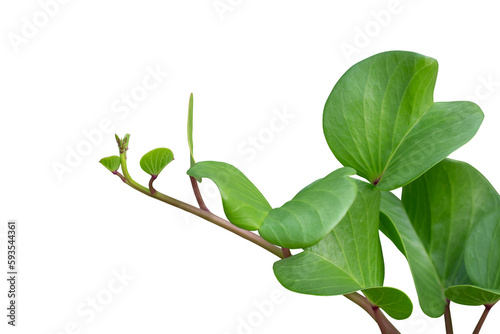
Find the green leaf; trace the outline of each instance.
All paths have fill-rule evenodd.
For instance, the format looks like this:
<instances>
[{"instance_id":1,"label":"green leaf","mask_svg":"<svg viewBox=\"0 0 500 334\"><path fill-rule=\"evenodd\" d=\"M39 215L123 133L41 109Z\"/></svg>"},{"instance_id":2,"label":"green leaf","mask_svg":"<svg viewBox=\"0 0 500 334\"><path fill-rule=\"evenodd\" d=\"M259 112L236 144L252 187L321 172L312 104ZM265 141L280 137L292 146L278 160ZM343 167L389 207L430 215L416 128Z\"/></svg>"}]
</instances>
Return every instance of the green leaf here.
<instances>
[{"instance_id":1,"label":"green leaf","mask_svg":"<svg viewBox=\"0 0 500 334\"><path fill-rule=\"evenodd\" d=\"M500 210L496 210L479 222L472 232L468 239L465 249L465 264L467 272L474 286L464 286L451 288L447 290L447 297L454 302L461 303L468 305L478 305L493 304L500 299Z\"/></svg>"},{"instance_id":2,"label":"green leaf","mask_svg":"<svg viewBox=\"0 0 500 334\"><path fill-rule=\"evenodd\" d=\"M393 318L398 320L402 320L408 318L412 313L413 309L413 305L410 299L406 294L399 290L394 288L388 287L379 287L373 288L363 289L363 293L371 302L384 310L387 314Z\"/></svg>"},{"instance_id":3,"label":"green leaf","mask_svg":"<svg viewBox=\"0 0 500 334\"><path fill-rule=\"evenodd\" d=\"M171 150L167 148L157 148L147 153L141 158L140 163L141 168L147 173L151 175L157 176L170 162L174 160L173 154Z\"/></svg>"},{"instance_id":4,"label":"green leaf","mask_svg":"<svg viewBox=\"0 0 500 334\"><path fill-rule=\"evenodd\" d=\"M194 159L193 148L193 93L190 94L190 95L188 111L188 123L187 127L188 137L188 144L190 152L190 167L193 167L196 163ZM201 183L201 178L196 178L197 181Z\"/></svg>"},{"instance_id":5,"label":"green leaf","mask_svg":"<svg viewBox=\"0 0 500 334\"><path fill-rule=\"evenodd\" d=\"M109 156L111 157L102 158L99 162L109 170L112 172L116 172L119 168L120 166L120 157L116 156Z\"/></svg>"},{"instance_id":6,"label":"green leaf","mask_svg":"<svg viewBox=\"0 0 500 334\"><path fill-rule=\"evenodd\" d=\"M339 224L318 243L311 247L307 248L303 252L275 263L273 269L278 280L284 287L292 291L300 293L325 296L346 294L361 290L369 296L370 300L383 309L390 315L399 318L409 316L412 308L408 308L409 299L401 292L396 293L394 289L389 291L382 287L384 276L384 265L378 232L380 193L373 186L357 180L358 194L353 204Z\"/></svg>"},{"instance_id":7,"label":"green leaf","mask_svg":"<svg viewBox=\"0 0 500 334\"><path fill-rule=\"evenodd\" d=\"M443 298L444 291L454 286L474 285L467 272L464 259L465 255L465 245L471 231L493 211L500 207L500 198L498 194L488 181L476 170L471 166L462 162L446 159L441 162L415 181L403 188L402 201L414 230L409 229L408 223L402 223L402 218L393 220L401 236L407 235L408 243L413 242L414 251L410 251L410 247L404 241L407 256L414 278L422 309L430 316L440 315L432 307L433 302L438 307L437 301ZM442 291L437 292L436 273L442 287ZM445 306L439 304L443 312ZM427 255L423 254L422 247Z\"/></svg>"},{"instance_id":8,"label":"green leaf","mask_svg":"<svg viewBox=\"0 0 500 334\"><path fill-rule=\"evenodd\" d=\"M271 210L265 218L263 224L259 230L259 234L265 239L273 244L292 249L309 247L317 243L338 224L354 201L357 193L356 182L348 176L355 174L355 170L351 168L341 168L314 182L303 189L290 201L286 203L281 207Z\"/></svg>"},{"instance_id":9,"label":"green leaf","mask_svg":"<svg viewBox=\"0 0 500 334\"><path fill-rule=\"evenodd\" d=\"M326 103L323 116L323 126L326 139L331 150L343 165L355 168L360 176L365 178L382 190L391 190L406 185L461 146L468 142L476 133L483 119L483 114L479 107L471 102L433 102L433 95L438 69L437 60L413 52L392 51L375 55L356 64L343 75L333 89Z\"/></svg>"},{"instance_id":10,"label":"green leaf","mask_svg":"<svg viewBox=\"0 0 500 334\"><path fill-rule=\"evenodd\" d=\"M407 258L414 281L419 299L420 305L424 313L431 317L438 317L443 314L446 303L443 286L432 261L423 244L410 221L401 202L396 196L389 192L382 192L381 200L380 229L400 250Z\"/></svg>"},{"instance_id":11,"label":"green leaf","mask_svg":"<svg viewBox=\"0 0 500 334\"><path fill-rule=\"evenodd\" d=\"M466 245L465 260L466 269L472 281L478 286L486 288L500 290L500 210L496 210L483 219L474 229L469 237Z\"/></svg>"},{"instance_id":12,"label":"green leaf","mask_svg":"<svg viewBox=\"0 0 500 334\"><path fill-rule=\"evenodd\" d=\"M472 306L487 305L492 305L500 300L500 290L494 290L486 289L471 285L460 285L456 286L453 286L445 290L445 294L448 299L454 302L459 304Z\"/></svg>"},{"instance_id":13,"label":"green leaf","mask_svg":"<svg viewBox=\"0 0 500 334\"><path fill-rule=\"evenodd\" d=\"M243 173L233 166L227 163L211 161L206 161L197 163L187 171L187 174L196 178L209 178L216 184L220 191L223 204L224 212L231 223L241 228L249 230L255 230L259 229L266 215L272 208L263 195Z\"/></svg>"}]
</instances>

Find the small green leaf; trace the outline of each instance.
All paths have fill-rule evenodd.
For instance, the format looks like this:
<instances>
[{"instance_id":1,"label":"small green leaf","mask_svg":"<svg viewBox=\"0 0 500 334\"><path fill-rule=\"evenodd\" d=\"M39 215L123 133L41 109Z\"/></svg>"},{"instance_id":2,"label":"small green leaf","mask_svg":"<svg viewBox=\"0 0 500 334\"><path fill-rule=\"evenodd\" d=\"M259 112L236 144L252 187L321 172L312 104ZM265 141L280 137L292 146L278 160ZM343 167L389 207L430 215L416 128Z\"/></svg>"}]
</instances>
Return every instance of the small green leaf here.
<instances>
[{"instance_id":1,"label":"small green leaf","mask_svg":"<svg viewBox=\"0 0 500 334\"><path fill-rule=\"evenodd\" d=\"M167 148L157 148L147 153L141 158L140 163L141 168L147 173L153 176L158 176L161 171L172 161L175 159L171 150Z\"/></svg>"},{"instance_id":2,"label":"small green leaf","mask_svg":"<svg viewBox=\"0 0 500 334\"><path fill-rule=\"evenodd\" d=\"M358 186L358 193L354 202L342 220L320 242L298 254L275 263L273 267L276 277L283 286L292 291L300 293L323 296L348 294L360 290L366 293L368 298L391 315L399 319L410 315L412 309L411 302L405 294L395 289L389 290L382 286L384 278L384 266L378 231L380 200L380 192L366 182L356 181Z\"/></svg>"},{"instance_id":3,"label":"small green leaf","mask_svg":"<svg viewBox=\"0 0 500 334\"><path fill-rule=\"evenodd\" d=\"M239 227L248 230L257 230L261 226L265 216L272 208L260 191L255 186L243 173L233 166L227 163L211 161L207 161L197 163L187 171L187 174L196 178L209 178L216 184L220 191L223 204L224 211L230 222Z\"/></svg>"},{"instance_id":4,"label":"small green leaf","mask_svg":"<svg viewBox=\"0 0 500 334\"><path fill-rule=\"evenodd\" d=\"M300 191L292 200L286 203L280 208L276 208L270 211L259 230L259 234L265 239L273 244L292 249L309 247L317 243L340 222L355 199L357 192L356 182L348 176L355 174L355 170L351 168L342 168L331 173L327 176L314 182Z\"/></svg>"},{"instance_id":5,"label":"small green leaf","mask_svg":"<svg viewBox=\"0 0 500 334\"><path fill-rule=\"evenodd\" d=\"M460 285L456 286L453 286L445 290L445 294L448 299L456 303L464 305L475 306L493 304L500 300L500 290L493 290L482 288L476 286L470 285Z\"/></svg>"},{"instance_id":6,"label":"small green leaf","mask_svg":"<svg viewBox=\"0 0 500 334\"><path fill-rule=\"evenodd\" d=\"M413 309L413 305L410 299L406 294L399 290L394 288L388 287L378 287L374 288L362 289L364 295L375 305L379 307L385 311L388 315L395 319L400 320L406 319L411 316Z\"/></svg>"},{"instance_id":7,"label":"small green leaf","mask_svg":"<svg viewBox=\"0 0 500 334\"><path fill-rule=\"evenodd\" d=\"M119 168L120 166L120 157L116 156L109 156L111 157L102 158L99 162L109 170L112 172L116 172Z\"/></svg>"},{"instance_id":8,"label":"small green leaf","mask_svg":"<svg viewBox=\"0 0 500 334\"><path fill-rule=\"evenodd\" d=\"M391 190L406 185L461 146L468 142L476 133L483 119L483 114L479 107L471 102L433 102L433 94L439 65L436 60L416 53L399 51L379 53L356 64L342 76L333 89L326 103L323 116L323 126L326 139L331 150L343 165L355 168L360 176L365 178L382 190Z\"/></svg>"}]
</instances>

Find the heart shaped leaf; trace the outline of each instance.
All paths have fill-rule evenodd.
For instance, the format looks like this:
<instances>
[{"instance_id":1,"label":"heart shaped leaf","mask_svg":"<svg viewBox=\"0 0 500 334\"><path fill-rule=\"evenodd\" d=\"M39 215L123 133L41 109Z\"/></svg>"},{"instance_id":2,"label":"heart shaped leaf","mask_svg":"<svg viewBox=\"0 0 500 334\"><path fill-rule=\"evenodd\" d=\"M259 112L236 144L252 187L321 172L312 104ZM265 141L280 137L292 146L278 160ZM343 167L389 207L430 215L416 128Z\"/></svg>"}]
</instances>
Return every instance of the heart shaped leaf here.
<instances>
[{"instance_id":1,"label":"heart shaped leaf","mask_svg":"<svg viewBox=\"0 0 500 334\"><path fill-rule=\"evenodd\" d=\"M351 168L342 168L331 173L327 176L314 182L300 191L293 199L279 208L274 209L269 212L259 230L259 234L265 239L273 244L292 249L309 247L317 243L340 222L355 199L357 192L356 182L348 176L355 174L355 170Z\"/></svg>"},{"instance_id":2,"label":"heart shaped leaf","mask_svg":"<svg viewBox=\"0 0 500 334\"><path fill-rule=\"evenodd\" d=\"M471 279L467 273L464 260L464 246L471 230L494 210L500 206L500 197L493 187L479 172L469 165L462 162L446 159L435 166L415 181L403 188L402 203L405 210L402 209L397 199L390 195L383 195L381 208L382 214L381 226L393 224L393 227L381 227L382 230L396 229L399 233L394 244L402 244L413 275L422 310L431 317L437 317L444 313L446 301L445 290L455 286L473 285ZM394 239L395 234L388 234L388 238Z\"/></svg>"},{"instance_id":3,"label":"heart shaped leaf","mask_svg":"<svg viewBox=\"0 0 500 334\"><path fill-rule=\"evenodd\" d=\"M411 302L405 294L395 289L385 290L390 288L383 287L384 273L384 265L378 232L380 193L372 186L364 182L357 181L358 189L357 197L345 216L320 242L298 254L275 263L273 268L277 278L284 287L292 291L300 293L325 296L346 294L361 290L366 293L371 302L383 309L390 315L399 319L408 317L412 312Z\"/></svg>"},{"instance_id":4,"label":"heart shaped leaf","mask_svg":"<svg viewBox=\"0 0 500 334\"><path fill-rule=\"evenodd\" d=\"M375 55L356 64L343 75L333 89L326 103L323 116L323 125L325 137L332 152L343 165L355 168L360 176L365 178L382 190L391 190L406 185L468 141L475 135L483 119L483 114L478 106L470 102L456 102L436 103L432 100L438 69L437 60L413 52L392 51Z\"/></svg>"},{"instance_id":5,"label":"heart shaped leaf","mask_svg":"<svg viewBox=\"0 0 500 334\"><path fill-rule=\"evenodd\" d=\"M157 148L147 153L141 158L140 163L141 168L147 173L153 176L158 176L161 171L172 161L175 159L171 150L167 148Z\"/></svg>"},{"instance_id":6,"label":"heart shaped leaf","mask_svg":"<svg viewBox=\"0 0 500 334\"><path fill-rule=\"evenodd\" d=\"M469 277L475 286L470 286L452 287L445 292L447 296L450 300L468 305L478 305L493 304L500 299L500 210L497 210L483 219L474 229L468 239L465 249L465 264Z\"/></svg>"},{"instance_id":7,"label":"heart shaped leaf","mask_svg":"<svg viewBox=\"0 0 500 334\"><path fill-rule=\"evenodd\" d=\"M196 178L209 178L216 184L220 192L223 204L224 211L230 222L239 227L248 230L257 230L262 224L266 215L272 208L260 191L255 186L243 173L233 166L227 163L211 161L206 161L197 163L187 171L187 174Z\"/></svg>"},{"instance_id":8,"label":"heart shaped leaf","mask_svg":"<svg viewBox=\"0 0 500 334\"><path fill-rule=\"evenodd\" d=\"M120 157L116 156L109 156L111 157L102 158L99 162L109 170L112 172L116 172L119 168L120 166Z\"/></svg>"}]
</instances>

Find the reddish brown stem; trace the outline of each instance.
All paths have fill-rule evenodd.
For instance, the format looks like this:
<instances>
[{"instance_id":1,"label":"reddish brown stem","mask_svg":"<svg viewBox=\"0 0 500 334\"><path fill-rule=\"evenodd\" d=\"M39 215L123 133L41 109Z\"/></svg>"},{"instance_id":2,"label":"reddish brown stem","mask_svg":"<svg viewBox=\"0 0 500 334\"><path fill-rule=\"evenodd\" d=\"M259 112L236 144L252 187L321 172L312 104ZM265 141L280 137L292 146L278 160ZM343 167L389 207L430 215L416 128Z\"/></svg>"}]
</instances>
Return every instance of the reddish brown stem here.
<instances>
[{"instance_id":1,"label":"reddish brown stem","mask_svg":"<svg viewBox=\"0 0 500 334\"><path fill-rule=\"evenodd\" d=\"M112 172L112 173L120 177L122 181L126 183L127 182L123 175L117 171L116 171Z\"/></svg>"},{"instance_id":2,"label":"reddish brown stem","mask_svg":"<svg viewBox=\"0 0 500 334\"><path fill-rule=\"evenodd\" d=\"M290 249L286 248L283 247L282 250L284 257L285 258L291 257L292 255Z\"/></svg>"},{"instance_id":3,"label":"reddish brown stem","mask_svg":"<svg viewBox=\"0 0 500 334\"><path fill-rule=\"evenodd\" d=\"M376 305L372 304L367 298L363 296L358 293L354 292L343 296L347 298L365 310L377 323L380 329L383 334L401 334L394 326L385 316Z\"/></svg>"},{"instance_id":4,"label":"reddish brown stem","mask_svg":"<svg viewBox=\"0 0 500 334\"><path fill-rule=\"evenodd\" d=\"M210 212L210 211L204 202L198 185L198 181L194 177L190 176L190 179L193 190L197 201L200 208L201 209L205 211Z\"/></svg>"},{"instance_id":5,"label":"reddish brown stem","mask_svg":"<svg viewBox=\"0 0 500 334\"><path fill-rule=\"evenodd\" d=\"M149 182L149 189L152 195L153 195L157 192L156 191L153 186L153 183L154 181L157 177L157 175L151 175L151 178Z\"/></svg>"},{"instance_id":6,"label":"reddish brown stem","mask_svg":"<svg viewBox=\"0 0 500 334\"><path fill-rule=\"evenodd\" d=\"M477 325L474 330L473 334L479 334L482 327L490 311L494 304L488 304L483 306L485 306L485 309Z\"/></svg>"},{"instance_id":7,"label":"reddish brown stem","mask_svg":"<svg viewBox=\"0 0 500 334\"><path fill-rule=\"evenodd\" d=\"M445 322L446 334L453 334L453 328L451 314L450 306L450 302L451 301L447 300L447 304L445 308L445 311L444 316Z\"/></svg>"}]
</instances>

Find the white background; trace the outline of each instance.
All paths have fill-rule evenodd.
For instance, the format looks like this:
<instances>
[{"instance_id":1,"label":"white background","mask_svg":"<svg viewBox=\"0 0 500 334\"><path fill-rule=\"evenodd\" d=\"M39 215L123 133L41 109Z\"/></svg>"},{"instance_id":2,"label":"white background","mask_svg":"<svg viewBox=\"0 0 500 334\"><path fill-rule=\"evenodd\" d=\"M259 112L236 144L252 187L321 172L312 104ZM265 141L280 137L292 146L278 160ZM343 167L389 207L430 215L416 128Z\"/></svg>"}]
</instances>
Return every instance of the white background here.
<instances>
[{"instance_id":1,"label":"white background","mask_svg":"<svg viewBox=\"0 0 500 334\"><path fill-rule=\"evenodd\" d=\"M369 316L343 297L313 297L286 292L272 273L273 255L219 228L133 191L99 164L100 158L118 153L113 133L131 133L129 164L132 175L143 184L149 179L137 162L147 150L162 146L173 149L176 159L156 182L158 190L194 204L186 172L189 162L185 128L189 92L195 93L195 159L235 163L261 190L273 206L279 206L307 184L340 166L324 141L321 122L323 105L337 79L355 62L382 51L397 49L414 51L436 58L441 64L434 100L474 100L481 105L486 118L475 139L451 156L474 164L499 190L500 59L498 10L493 1L372 0L354 1L265 1L261 0L131 1L60 1L46 22L40 2L33 0L1 2L0 131L2 146L0 232L4 238L6 221L13 218L19 221L19 327L7 328L2 310L0 333L205 333L209 334L264 333L378 333L378 328ZM403 333L444 333L444 319L429 319L421 313L407 264L394 247L383 239L386 262L386 284L407 291L416 307L410 320L394 322ZM471 333L483 309L452 305L456 333ZM123 108L123 94L140 93L142 83L152 69L169 73L132 108ZM258 317L258 306L280 292L284 295L258 326L239 330L242 321ZM222 214L220 200L208 180L202 188L211 210ZM498 333L500 309L493 308L482 333ZM107 285L120 288L112 273L124 271L133 278L113 294ZM96 296L107 303L93 315L87 303ZM0 280L1 310L7 302L5 279ZM104 134L99 128L101 122L111 122L113 129ZM259 138L259 149L250 154L252 136ZM86 153L79 162L74 156L67 162L72 150ZM276 113L292 115L275 124ZM84 132L92 132L94 143L89 144ZM55 165L68 168L58 177ZM27 22L39 25L30 31ZM366 39L359 31L369 31ZM5 255L5 239L0 246ZM352 53L342 51L349 46Z\"/></svg>"}]
</instances>

